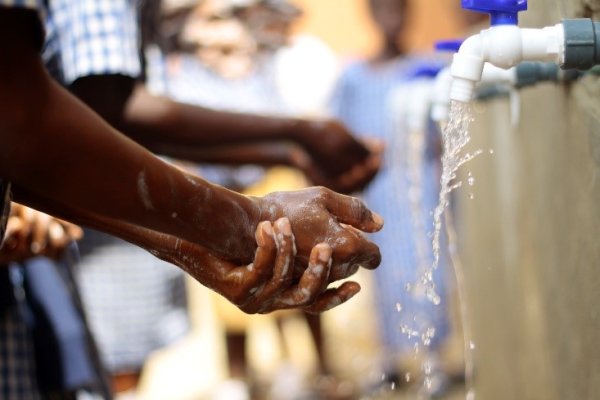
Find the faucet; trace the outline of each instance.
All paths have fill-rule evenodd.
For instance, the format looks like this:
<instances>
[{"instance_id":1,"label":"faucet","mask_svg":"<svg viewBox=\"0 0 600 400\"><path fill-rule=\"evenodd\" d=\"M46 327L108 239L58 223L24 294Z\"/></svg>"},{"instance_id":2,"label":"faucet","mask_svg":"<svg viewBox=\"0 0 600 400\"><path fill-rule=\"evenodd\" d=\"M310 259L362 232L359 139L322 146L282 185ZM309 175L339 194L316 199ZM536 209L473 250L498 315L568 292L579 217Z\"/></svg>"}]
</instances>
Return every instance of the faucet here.
<instances>
[{"instance_id":1,"label":"faucet","mask_svg":"<svg viewBox=\"0 0 600 400\"><path fill-rule=\"evenodd\" d=\"M514 67L503 69L485 61L481 77L476 84L476 90L473 95L476 99L486 100L496 96L506 94L513 89L520 89L538 84L542 82L571 82L582 76L582 72L577 70L562 71L556 63L525 61ZM432 101L431 118L437 122L446 121L448 117L453 79L450 67L445 67L436 77L434 87L434 93Z\"/></svg>"},{"instance_id":2,"label":"faucet","mask_svg":"<svg viewBox=\"0 0 600 400\"><path fill-rule=\"evenodd\" d=\"M518 23L518 12L527 10L527 0L462 0L462 6L466 9L490 14L491 27L465 40L458 51L454 56L450 69L451 80L450 99L462 102L469 102L474 96L476 84L481 81L486 63L502 69L510 69L525 61L551 62L566 70L587 70L600 63L600 23L585 18L579 19L565 19L559 24L537 29L519 28Z\"/></svg>"}]
</instances>

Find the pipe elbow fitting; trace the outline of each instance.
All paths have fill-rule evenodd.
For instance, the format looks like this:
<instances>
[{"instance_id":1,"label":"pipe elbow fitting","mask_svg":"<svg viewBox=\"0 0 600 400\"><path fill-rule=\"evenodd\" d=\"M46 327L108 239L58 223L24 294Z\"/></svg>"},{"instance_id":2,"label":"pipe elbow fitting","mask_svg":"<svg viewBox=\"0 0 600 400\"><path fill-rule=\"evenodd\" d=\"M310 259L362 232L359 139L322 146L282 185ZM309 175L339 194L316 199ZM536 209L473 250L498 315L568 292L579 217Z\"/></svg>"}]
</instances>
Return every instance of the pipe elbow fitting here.
<instances>
[{"instance_id":1,"label":"pipe elbow fitting","mask_svg":"<svg viewBox=\"0 0 600 400\"><path fill-rule=\"evenodd\" d=\"M473 97L476 83L481 79L485 62L483 55L482 41L480 35L476 35L465 40L458 53L453 56L453 60L450 71L453 79L450 92L450 99L463 102L469 102Z\"/></svg>"},{"instance_id":2,"label":"pipe elbow fitting","mask_svg":"<svg viewBox=\"0 0 600 400\"><path fill-rule=\"evenodd\" d=\"M446 67L437 74L434 86L434 92L432 102L431 116L432 120L438 122L447 120L449 111L450 97L450 93L453 79L451 74L450 67Z\"/></svg>"}]
</instances>

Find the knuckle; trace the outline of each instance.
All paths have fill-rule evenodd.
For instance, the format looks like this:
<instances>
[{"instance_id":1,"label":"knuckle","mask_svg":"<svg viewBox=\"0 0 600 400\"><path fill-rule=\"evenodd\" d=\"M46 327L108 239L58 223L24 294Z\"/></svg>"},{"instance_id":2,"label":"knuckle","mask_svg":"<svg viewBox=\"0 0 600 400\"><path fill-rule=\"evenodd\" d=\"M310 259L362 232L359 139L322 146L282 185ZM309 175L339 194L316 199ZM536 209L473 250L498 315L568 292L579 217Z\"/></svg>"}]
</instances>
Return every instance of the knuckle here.
<instances>
[{"instance_id":1,"label":"knuckle","mask_svg":"<svg viewBox=\"0 0 600 400\"><path fill-rule=\"evenodd\" d=\"M353 196L351 203L352 212L355 217L361 221L365 221L371 219L371 212L363 201Z\"/></svg>"},{"instance_id":2,"label":"knuckle","mask_svg":"<svg viewBox=\"0 0 600 400\"><path fill-rule=\"evenodd\" d=\"M252 314L257 314L257 309L255 306L251 305L237 305L240 310L247 314L254 315Z\"/></svg>"},{"instance_id":3,"label":"knuckle","mask_svg":"<svg viewBox=\"0 0 600 400\"><path fill-rule=\"evenodd\" d=\"M252 298L252 297L249 293L249 292L245 287L244 290L238 290L234 291L227 296L230 301L234 304L239 307L246 305Z\"/></svg>"}]
</instances>

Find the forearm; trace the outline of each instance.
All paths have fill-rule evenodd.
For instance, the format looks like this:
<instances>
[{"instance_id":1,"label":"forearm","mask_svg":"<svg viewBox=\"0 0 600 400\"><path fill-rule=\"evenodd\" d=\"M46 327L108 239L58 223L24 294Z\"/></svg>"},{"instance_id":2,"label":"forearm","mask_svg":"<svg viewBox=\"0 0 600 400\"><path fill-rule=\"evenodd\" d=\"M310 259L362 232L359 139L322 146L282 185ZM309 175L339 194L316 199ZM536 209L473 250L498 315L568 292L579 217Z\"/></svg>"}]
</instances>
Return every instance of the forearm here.
<instances>
[{"instance_id":1,"label":"forearm","mask_svg":"<svg viewBox=\"0 0 600 400\"><path fill-rule=\"evenodd\" d=\"M200 243L209 247L214 238L237 234L244 238L244 232L232 225L230 221L248 218L246 214L253 209L246 198L187 175L163 162L141 147L112 129L84 106L58 87L51 84L46 102L39 111L37 120L12 135L12 142L24 150L6 166L4 175L18 184L63 204L71 203L82 209L114 219L118 219ZM225 248L216 250L227 252Z\"/></svg>"},{"instance_id":2,"label":"forearm","mask_svg":"<svg viewBox=\"0 0 600 400\"><path fill-rule=\"evenodd\" d=\"M294 154L302 150L295 145L288 143L261 143L251 144L197 147L189 146L181 146L170 144L156 143L148 147L150 150L159 154L167 154L176 158L202 163L208 163L230 165L239 165L254 164L264 166L273 166L277 165L296 166L294 163Z\"/></svg>"},{"instance_id":3,"label":"forearm","mask_svg":"<svg viewBox=\"0 0 600 400\"><path fill-rule=\"evenodd\" d=\"M31 192L21 187L15 186L14 191L15 200L34 208L63 219L71 221L81 226L85 226L111 234L138 246L145 248L154 252L162 254L173 250L176 238L174 237L134 225L126 223L121 220L110 219L90 212L75 208L71 205L62 204Z\"/></svg>"},{"instance_id":4,"label":"forearm","mask_svg":"<svg viewBox=\"0 0 600 400\"><path fill-rule=\"evenodd\" d=\"M310 123L301 119L291 118L262 116L213 110L202 107L175 102L165 97L152 95L140 85L137 86L127 104L123 119L123 129L126 134L140 143L150 147L167 142L171 145L171 149L175 149L177 145L190 146L212 146L269 141L290 141L301 144L305 141L300 133L305 130L302 125Z\"/></svg>"},{"instance_id":5,"label":"forearm","mask_svg":"<svg viewBox=\"0 0 600 400\"><path fill-rule=\"evenodd\" d=\"M5 58L0 66L5 74L2 82L4 95L0 95L0 136L3 144L0 148L0 175L35 194L64 205L70 204L79 209L111 219L119 220L176 236L205 246L226 256L242 256L246 259L253 254L254 206L250 199L186 174L163 162L141 147L112 128L84 105L50 79L39 60L25 60L20 69L8 68L14 62Z\"/></svg>"}]
</instances>

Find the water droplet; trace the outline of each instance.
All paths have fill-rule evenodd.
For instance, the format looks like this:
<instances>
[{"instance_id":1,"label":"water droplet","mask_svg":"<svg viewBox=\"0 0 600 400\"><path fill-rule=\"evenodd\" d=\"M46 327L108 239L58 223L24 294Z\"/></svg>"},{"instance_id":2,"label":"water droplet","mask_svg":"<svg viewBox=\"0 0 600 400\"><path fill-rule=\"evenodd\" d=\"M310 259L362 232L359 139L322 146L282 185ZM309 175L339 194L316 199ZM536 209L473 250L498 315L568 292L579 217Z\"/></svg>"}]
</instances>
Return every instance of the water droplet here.
<instances>
[{"instance_id":1,"label":"water droplet","mask_svg":"<svg viewBox=\"0 0 600 400\"><path fill-rule=\"evenodd\" d=\"M394 391L395 389L396 383L394 382L392 382L390 386L391 390Z\"/></svg>"},{"instance_id":2,"label":"water droplet","mask_svg":"<svg viewBox=\"0 0 600 400\"><path fill-rule=\"evenodd\" d=\"M411 376L409 372L408 371L405 375L405 380L406 382L410 382L411 380Z\"/></svg>"},{"instance_id":3,"label":"water droplet","mask_svg":"<svg viewBox=\"0 0 600 400\"><path fill-rule=\"evenodd\" d=\"M469 199L472 200L476 197L474 195L473 193L469 193L468 196Z\"/></svg>"},{"instance_id":4,"label":"water droplet","mask_svg":"<svg viewBox=\"0 0 600 400\"><path fill-rule=\"evenodd\" d=\"M429 377L425 377L424 381L424 385L427 389L431 389L432 383L432 379Z\"/></svg>"},{"instance_id":5,"label":"water droplet","mask_svg":"<svg viewBox=\"0 0 600 400\"><path fill-rule=\"evenodd\" d=\"M489 149L489 154L493 155L494 154L494 150L493 149Z\"/></svg>"},{"instance_id":6,"label":"water droplet","mask_svg":"<svg viewBox=\"0 0 600 400\"><path fill-rule=\"evenodd\" d=\"M441 299L439 295L436 292L434 287L428 287L426 290L426 295L429 301L431 301L434 305L438 305L441 303Z\"/></svg>"},{"instance_id":7,"label":"water droplet","mask_svg":"<svg viewBox=\"0 0 600 400\"><path fill-rule=\"evenodd\" d=\"M400 303L396 303L395 308L396 306L396 311L399 312L403 311L402 310L402 305Z\"/></svg>"},{"instance_id":8,"label":"water droplet","mask_svg":"<svg viewBox=\"0 0 600 400\"><path fill-rule=\"evenodd\" d=\"M427 361L425 361L423 365L423 369L426 375L427 375L431 374L432 370L432 367L431 362Z\"/></svg>"},{"instance_id":9,"label":"water droplet","mask_svg":"<svg viewBox=\"0 0 600 400\"><path fill-rule=\"evenodd\" d=\"M475 400L475 392L472 388L471 391L470 389L466 396L466 400Z\"/></svg>"},{"instance_id":10,"label":"water droplet","mask_svg":"<svg viewBox=\"0 0 600 400\"><path fill-rule=\"evenodd\" d=\"M474 350L476 346L474 342L472 341L471 340L469 346L471 350Z\"/></svg>"},{"instance_id":11,"label":"water droplet","mask_svg":"<svg viewBox=\"0 0 600 400\"><path fill-rule=\"evenodd\" d=\"M469 176L467 181L470 186L473 186L475 182L475 178L473 176Z\"/></svg>"},{"instance_id":12,"label":"water droplet","mask_svg":"<svg viewBox=\"0 0 600 400\"><path fill-rule=\"evenodd\" d=\"M406 292L410 292L412 288L412 285L410 283L406 283L405 286L405 290Z\"/></svg>"}]
</instances>

